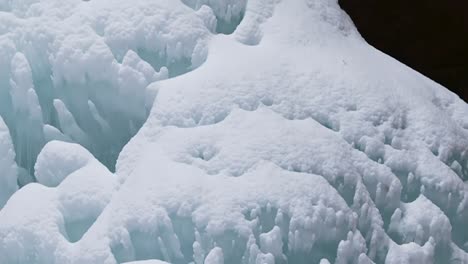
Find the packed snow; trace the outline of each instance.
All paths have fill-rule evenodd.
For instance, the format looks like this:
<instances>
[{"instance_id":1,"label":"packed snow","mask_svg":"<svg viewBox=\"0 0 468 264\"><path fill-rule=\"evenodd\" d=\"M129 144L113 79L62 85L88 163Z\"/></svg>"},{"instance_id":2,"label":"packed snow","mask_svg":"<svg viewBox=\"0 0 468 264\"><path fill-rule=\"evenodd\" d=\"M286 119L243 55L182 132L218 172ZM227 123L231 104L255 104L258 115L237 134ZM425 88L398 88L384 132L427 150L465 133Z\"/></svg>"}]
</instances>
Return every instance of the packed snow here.
<instances>
[{"instance_id":1,"label":"packed snow","mask_svg":"<svg viewBox=\"0 0 468 264\"><path fill-rule=\"evenodd\" d=\"M0 0L0 263L181 264L308 264L313 263L360 264L383 263L387 264L468 263L468 109L468 105L448 90L368 45L335 0L89 0Z\"/></svg>"}]
</instances>

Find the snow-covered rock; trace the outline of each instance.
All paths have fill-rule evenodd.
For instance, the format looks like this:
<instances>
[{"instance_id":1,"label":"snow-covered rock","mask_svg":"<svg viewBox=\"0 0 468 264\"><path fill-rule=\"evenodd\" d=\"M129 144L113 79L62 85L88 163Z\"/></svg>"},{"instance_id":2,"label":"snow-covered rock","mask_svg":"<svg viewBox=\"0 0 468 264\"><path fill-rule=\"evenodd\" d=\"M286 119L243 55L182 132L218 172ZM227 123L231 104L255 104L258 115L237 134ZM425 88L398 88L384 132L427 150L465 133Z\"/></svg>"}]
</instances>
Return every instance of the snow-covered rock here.
<instances>
[{"instance_id":1,"label":"snow-covered rock","mask_svg":"<svg viewBox=\"0 0 468 264\"><path fill-rule=\"evenodd\" d=\"M0 126L0 153L8 153L0 161L0 168L8 168L0 180L11 183L0 195L6 199L17 189L14 180L29 172L37 182L26 185L14 194L0 212L0 263L193 263L259 264L358 263L465 263L468 258L468 186L464 181L468 179L468 105L451 92L368 45L361 37L335 0L299 0L199 1L139 0L133 1L21 0L0 2L0 112L7 126ZM39 131L43 140L24 141L28 135ZM35 93L42 115L19 115L37 108ZM102 163L110 167L119 152L114 175ZM31 153L19 146L33 146ZM16 150L16 163L27 170L17 169L14 160Z\"/></svg>"}]
</instances>

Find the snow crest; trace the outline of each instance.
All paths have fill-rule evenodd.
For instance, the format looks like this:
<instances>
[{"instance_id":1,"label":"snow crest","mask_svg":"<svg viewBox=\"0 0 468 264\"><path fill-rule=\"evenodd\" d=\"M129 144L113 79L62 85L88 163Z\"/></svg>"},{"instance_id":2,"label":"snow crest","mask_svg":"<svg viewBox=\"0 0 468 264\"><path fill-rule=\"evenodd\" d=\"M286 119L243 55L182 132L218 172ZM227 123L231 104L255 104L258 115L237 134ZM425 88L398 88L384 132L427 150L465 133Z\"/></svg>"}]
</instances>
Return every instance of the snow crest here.
<instances>
[{"instance_id":1,"label":"snow crest","mask_svg":"<svg viewBox=\"0 0 468 264\"><path fill-rule=\"evenodd\" d=\"M0 1L0 84L0 113L6 124L0 123L0 205L7 203L0 211L0 263L183 263L208 264L409 263L468 263L468 154L468 105L451 92L368 45L361 37L335 0L168 1L48 0ZM119 152L115 173L109 171L109 162Z\"/></svg>"}]
</instances>

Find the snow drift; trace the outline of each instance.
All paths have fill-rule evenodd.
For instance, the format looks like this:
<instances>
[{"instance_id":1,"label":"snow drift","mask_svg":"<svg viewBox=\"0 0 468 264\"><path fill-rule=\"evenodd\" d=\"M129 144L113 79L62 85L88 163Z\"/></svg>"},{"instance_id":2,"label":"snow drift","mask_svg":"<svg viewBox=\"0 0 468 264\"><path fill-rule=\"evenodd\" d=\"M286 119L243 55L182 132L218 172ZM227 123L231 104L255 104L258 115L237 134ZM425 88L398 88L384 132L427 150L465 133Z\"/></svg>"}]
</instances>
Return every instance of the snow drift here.
<instances>
[{"instance_id":1,"label":"snow drift","mask_svg":"<svg viewBox=\"0 0 468 264\"><path fill-rule=\"evenodd\" d=\"M0 1L0 101L0 114L6 122L0 124L1 181L0 198L7 203L0 212L0 263L205 263L209 264L354 263L468 263L468 184L468 105L451 92L366 44L335 0L168 1L48 0ZM118 153L114 174L110 171Z\"/></svg>"}]
</instances>

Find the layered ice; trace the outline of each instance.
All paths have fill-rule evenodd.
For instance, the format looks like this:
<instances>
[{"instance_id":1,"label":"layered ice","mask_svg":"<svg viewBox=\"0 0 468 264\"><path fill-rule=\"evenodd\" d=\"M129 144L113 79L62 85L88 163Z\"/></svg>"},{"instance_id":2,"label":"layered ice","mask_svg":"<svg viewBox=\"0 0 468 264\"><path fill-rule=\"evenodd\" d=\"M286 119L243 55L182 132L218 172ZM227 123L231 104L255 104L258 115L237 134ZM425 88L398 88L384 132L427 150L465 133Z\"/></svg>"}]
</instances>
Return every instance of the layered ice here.
<instances>
[{"instance_id":1,"label":"layered ice","mask_svg":"<svg viewBox=\"0 0 468 264\"><path fill-rule=\"evenodd\" d=\"M77 1L0 1L0 42L2 49L0 80L0 114L7 125L0 123L1 183L0 196L6 203L0 214L0 263L175 263L215 264L402 263L468 263L468 184L468 105L451 92L365 43L335 0L157 1L138 0L130 2L101 0ZM118 153L114 174L110 169Z\"/></svg>"}]
</instances>

